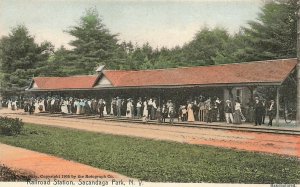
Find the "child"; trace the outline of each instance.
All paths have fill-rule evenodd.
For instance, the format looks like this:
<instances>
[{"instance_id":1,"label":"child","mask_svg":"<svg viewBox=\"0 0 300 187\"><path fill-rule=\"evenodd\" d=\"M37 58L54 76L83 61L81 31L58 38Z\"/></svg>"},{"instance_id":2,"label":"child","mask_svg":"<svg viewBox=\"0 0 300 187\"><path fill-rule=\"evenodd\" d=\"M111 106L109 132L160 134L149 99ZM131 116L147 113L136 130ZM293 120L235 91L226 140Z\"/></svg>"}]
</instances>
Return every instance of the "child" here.
<instances>
[{"instance_id":1,"label":"child","mask_svg":"<svg viewBox=\"0 0 300 187\"><path fill-rule=\"evenodd\" d=\"M181 110L182 116L182 121L187 121L187 110L185 106L182 106Z\"/></svg>"}]
</instances>

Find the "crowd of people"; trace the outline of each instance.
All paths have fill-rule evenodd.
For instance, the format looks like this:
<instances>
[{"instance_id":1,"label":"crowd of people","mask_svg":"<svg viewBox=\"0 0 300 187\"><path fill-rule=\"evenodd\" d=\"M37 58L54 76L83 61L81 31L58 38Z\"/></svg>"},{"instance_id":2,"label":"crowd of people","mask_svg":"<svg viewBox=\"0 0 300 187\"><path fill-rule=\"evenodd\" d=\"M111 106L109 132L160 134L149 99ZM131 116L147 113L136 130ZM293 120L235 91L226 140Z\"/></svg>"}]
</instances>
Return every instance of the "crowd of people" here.
<instances>
[{"instance_id":1,"label":"crowd of people","mask_svg":"<svg viewBox=\"0 0 300 187\"><path fill-rule=\"evenodd\" d=\"M9 99L7 102L8 108L13 110L22 109L30 114L42 112L56 113L73 114L97 115L101 118L107 115L110 115L118 118L124 116L131 119L141 119L146 122L149 120L156 120L159 122L165 122L168 118L169 123L173 123L175 118L179 122L188 122L201 121L209 123L216 122L223 122L236 124L240 124L243 122L255 123L255 125L259 125L264 124L266 115L270 116L268 125L272 126L272 122L276 114L276 105L274 100L267 101L256 97L248 102L246 107L242 107L241 103L237 98L235 101L227 100L225 101L221 100L217 97L206 97L201 96L176 106L177 102L170 100L166 100L161 102L154 98L141 97L137 99L116 97L108 100L92 98L85 98L61 97L55 96L46 98L40 97L23 99L18 101L17 99Z\"/></svg>"}]
</instances>

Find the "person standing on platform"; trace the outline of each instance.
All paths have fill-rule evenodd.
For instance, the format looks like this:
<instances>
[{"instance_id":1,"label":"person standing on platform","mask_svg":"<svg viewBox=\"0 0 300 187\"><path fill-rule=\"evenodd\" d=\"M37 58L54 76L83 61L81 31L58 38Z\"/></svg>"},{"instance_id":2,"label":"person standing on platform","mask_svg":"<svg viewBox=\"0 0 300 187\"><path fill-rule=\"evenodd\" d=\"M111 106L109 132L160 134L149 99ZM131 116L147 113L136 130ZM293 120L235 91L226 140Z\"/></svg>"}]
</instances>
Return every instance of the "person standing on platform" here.
<instances>
[{"instance_id":1,"label":"person standing on platform","mask_svg":"<svg viewBox=\"0 0 300 187\"><path fill-rule=\"evenodd\" d=\"M210 96L205 102L205 108L207 113L206 118L206 122L209 123L209 122L212 123L213 119L212 103Z\"/></svg>"},{"instance_id":2,"label":"person standing on platform","mask_svg":"<svg viewBox=\"0 0 300 187\"><path fill-rule=\"evenodd\" d=\"M142 113L142 103L141 98L139 98L136 105L137 114L137 118L140 119L142 115L141 111Z\"/></svg>"},{"instance_id":3,"label":"person standing on platform","mask_svg":"<svg viewBox=\"0 0 300 187\"><path fill-rule=\"evenodd\" d=\"M163 104L162 111L162 122L164 123L166 118L168 117L168 109L166 105L167 104Z\"/></svg>"},{"instance_id":4,"label":"person standing on platform","mask_svg":"<svg viewBox=\"0 0 300 187\"><path fill-rule=\"evenodd\" d=\"M241 109L241 105L238 99L237 101L236 99L235 104L235 111L233 115L233 124L240 124L242 123L241 118L242 114Z\"/></svg>"},{"instance_id":5,"label":"person standing on platform","mask_svg":"<svg viewBox=\"0 0 300 187\"><path fill-rule=\"evenodd\" d=\"M153 118L153 107L152 104L153 106L153 101L151 97L148 102L148 117L151 121Z\"/></svg>"},{"instance_id":6,"label":"person standing on platform","mask_svg":"<svg viewBox=\"0 0 300 187\"><path fill-rule=\"evenodd\" d=\"M270 105L267 110L268 112L269 117L269 121L268 126L272 126L272 124L273 120L276 115L277 109L277 107L273 99L272 101L271 99L270 104Z\"/></svg>"},{"instance_id":7,"label":"person standing on platform","mask_svg":"<svg viewBox=\"0 0 300 187\"><path fill-rule=\"evenodd\" d=\"M36 114L40 112L39 107L39 99L35 99L34 106L34 110L35 108L34 113L36 113ZM13 106L14 106L14 105L13 104Z\"/></svg>"},{"instance_id":8,"label":"person standing on platform","mask_svg":"<svg viewBox=\"0 0 300 187\"><path fill-rule=\"evenodd\" d=\"M227 124L231 123L233 122L232 107L231 102L230 100L226 100L226 104L224 108L225 116Z\"/></svg>"},{"instance_id":9,"label":"person standing on platform","mask_svg":"<svg viewBox=\"0 0 300 187\"><path fill-rule=\"evenodd\" d=\"M267 111L266 101L264 98L262 101L262 124L265 124L266 111Z\"/></svg>"},{"instance_id":10,"label":"person standing on platform","mask_svg":"<svg viewBox=\"0 0 300 187\"><path fill-rule=\"evenodd\" d=\"M262 103L259 99L258 97L255 97L254 107L255 121L255 126L260 125L262 124L262 120L263 110L264 109Z\"/></svg>"},{"instance_id":11,"label":"person standing on platform","mask_svg":"<svg viewBox=\"0 0 300 187\"><path fill-rule=\"evenodd\" d=\"M199 109L197 101L197 99L194 99L193 105L192 108L195 121L199 121L198 117Z\"/></svg>"},{"instance_id":12,"label":"person standing on platform","mask_svg":"<svg viewBox=\"0 0 300 187\"><path fill-rule=\"evenodd\" d=\"M52 100L51 97L48 97L47 102L47 109L46 107L47 112L50 112L50 114L52 109L51 108L51 104Z\"/></svg>"},{"instance_id":13,"label":"person standing on platform","mask_svg":"<svg viewBox=\"0 0 300 187\"><path fill-rule=\"evenodd\" d=\"M200 96L200 100L198 105L199 109L199 115L198 113L199 118L198 116L199 121L205 121L206 118L205 113L206 113L205 110L205 106L204 97L202 96Z\"/></svg>"},{"instance_id":14,"label":"person standing on platform","mask_svg":"<svg viewBox=\"0 0 300 187\"><path fill-rule=\"evenodd\" d=\"M85 99L81 99L80 102L80 114L85 114L85 101L86 103Z\"/></svg>"},{"instance_id":15,"label":"person standing on platform","mask_svg":"<svg viewBox=\"0 0 300 187\"><path fill-rule=\"evenodd\" d=\"M142 121L145 123L147 123L149 119L148 116L149 116L148 105L148 101L146 97L143 103L143 114Z\"/></svg>"},{"instance_id":16,"label":"person standing on platform","mask_svg":"<svg viewBox=\"0 0 300 187\"><path fill-rule=\"evenodd\" d=\"M162 122L162 114L160 106L158 107L157 108L155 116L156 115L157 122L160 123Z\"/></svg>"},{"instance_id":17,"label":"person standing on platform","mask_svg":"<svg viewBox=\"0 0 300 187\"><path fill-rule=\"evenodd\" d=\"M127 104L127 100L126 99L122 99L121 108L121 116L126 116Z\"/></svg>"},{"instance_id":18,"label":"person standing on platform","mask_svg":"<svg viewBox=\"0 0 300 187\"><path fill-rule=\"evenodd\" d=\"M194 122L195 121L193 109L193 102L189 102L187 106L188 119L186 120L189 122Z\"/></svg>"},{"instance_id":19,"label":"person standing on platform","mask_svg":"<svg viewBox=\"0 0 300 187\"><path fill-rule=\"evenodd\" d=\"M156 118L157 105L157 101L154 97L152 104L151 112L152 120L155 120Z\"/></svg>"},{"instance_id":20,"label":"person standing on platform","mask_svg":"<svg viewBox=\"0 0 300 187\"><path fill-rule=\"evenodd\" d=\"M97 114L96 110L97 112L97 101L93 98L91 101L91 113L93 114Z\"/></svg>"},{"instance_id":21,"label":"person standing on platform","mask_svg":"<svg viewBox=\"0 0 300 187\"><path fill-rule=\"evenodd\" d=\"M224 106L225 105L223 100L220 100L220 102L218 106L219 112L219 120L220 122L224 122L225 121L225 117Z\"/></svg>"},{"instance_id":22,"label":"person standing on platform","mask_svg":"<svg viewBox=\"0 0 300 187\"><path fill-rule=\"evenodd\" d=\"M121 117L121 113L122 101L120 97L117 97L116 108L117 106L117 117Z\"/></svg>"},{"instance_id":23,"label":"person standing on platform","mask_svg":"<svg viewBox=\"0 0 300 187\"><path fill-rule=\"evenodd\" d=\"M80 100L78 99L76 99L74 103L74 105L76 109L76 114L79 115L81 110Z\"/></svg>"},{"instance_id":24,"label":"person standing on platform","mask_svg":"<svg viewBox=\"0 0 300 187\"><path fill-rule=\"evenodd\" d=\"M131 111L132 107L132 103L130 97L128 100L127 98L127 102L126 115L127 118L132 118L132 109Z\"/></svg>"},{"instance_id":25,"label":"person standing on platform","mask_svg":"<svg viewBox=\"0 0 300 187\"><path fill-rule=\"evenodd\" d=\"M98 103L99 117L100 118L104 117L104 103L103 99L100 99Z\"/></svg>"},{"instance_id":26,"label":"person standing on platform","mask_svg":"<svg viewBox=\"0 0 300 187\"><path fill-rule=\"evenodd\" d=\"M71 112L71 98L67 98L67 104L68 114L72 113Z\"/></svg>"},{"instance_id":27,"label":"person standing on platform","mask_svg":"<svg viewBox=\"0 0 300 187\"><path fill-rule=\"evenodd\" d=\"M68 100L67 99L63 99L61 106L61 113L65 114L68 113Z\"/></svg>"},{"instance_id":28,"label":"person standing on platform","mask_svg":"<svg viewBox=\"0 0 300 187\"><path fill-rule=\"evenodd\" d=\"M34 110L34 100L32 97L29 101L29 114L33 114Z\"/></svg>"},{"instance_id":29,"label":"person standing on platform","mask_svg":"<svg viewBox=\"0 0 300 187\"><path fill-rule=\"evenodd\" d=\"M169 107L168 111L169 109L170 123L171 124L175 123L174 122L175 114L175 107L172 101L170 99Z\"/></svg>"},{"instance_id":30,"label":"person standing on platform","mask_svg":"<svg viewBox=\"0 0 300 187\"><path fill-rule=\"evenodd\" d=\"M113 98L112 102L111 106L112 104L112 108L113 116L116 117L117 115L117 98Z\"/></svg>"}]
</instances>

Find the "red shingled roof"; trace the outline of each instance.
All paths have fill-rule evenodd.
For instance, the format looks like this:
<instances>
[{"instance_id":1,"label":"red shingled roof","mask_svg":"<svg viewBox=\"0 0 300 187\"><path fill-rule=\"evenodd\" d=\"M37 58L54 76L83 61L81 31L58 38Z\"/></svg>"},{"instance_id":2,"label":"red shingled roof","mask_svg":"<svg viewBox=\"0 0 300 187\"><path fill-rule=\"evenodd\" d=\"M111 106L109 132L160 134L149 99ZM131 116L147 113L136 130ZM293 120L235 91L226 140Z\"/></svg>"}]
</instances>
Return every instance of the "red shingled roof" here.
<instances>
[{"instance_id":1,"label":"red shingled roof","mask_svg":"<svg viewBox=\"0 0 300 187\"><path fill-rule=\"evenodd\" d=\"M297 63L297 59L285 59L281 60L273 60L252 62L232 64L205 66L193 67L150 70L131 71L119 70L108 70L104 71L105 76L108 78L115 87L126 87L149 86L156 86L187 85L202 85L225 84L260 83L274 83L279 84L286 79L289 74L295 67Z\"/></svg>"},{"instance_id":2,"label":"red shingled roof","mask_svg":"<svg viewBox=\"0 0 300 187\"><path fill-rule=\"evenodd\" d=\"M104 75L111 83L113 87L132 87L155 86L174 86L197 85L208 86L206 85L239 84L257 84L262 83L281 84L296 66L297 62L297 59L283 59L281 60L273 60L252 62L232 64L205 66L180 68L176 68L153 70L127 71L128 70L107 70L103 71ZM93 89L97 80L98 76L95 75L91 76L85 76L59 77L37 77L33 79L38 88L32 88L29 90L50 90L73 89Z\"/></svg>"},{"instance_id":3,"label":"red shingled roof","mask_svg":"<svg viewBox=\"0 0 300 187\"><path fill-rule=\"evenodd\" d=\"M81 76L61 77L39 77L33 78L34 81L38 87L37 89L47 89L51 90L56 89L80 89L93 88L94 84L96 81L98 76L91 76L85 75L87 76Z\"/></svg>"}]
</instances>

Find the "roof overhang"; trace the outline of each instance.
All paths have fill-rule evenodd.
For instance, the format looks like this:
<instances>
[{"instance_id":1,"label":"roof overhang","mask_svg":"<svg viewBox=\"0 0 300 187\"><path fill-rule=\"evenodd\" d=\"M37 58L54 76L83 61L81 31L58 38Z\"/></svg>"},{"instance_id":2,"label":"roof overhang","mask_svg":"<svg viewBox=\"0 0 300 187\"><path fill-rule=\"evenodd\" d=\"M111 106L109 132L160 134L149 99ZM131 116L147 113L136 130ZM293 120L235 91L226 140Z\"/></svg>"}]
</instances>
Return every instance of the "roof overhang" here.
<instances>
[{"instance_id":1,"label":"roof overhang","mask_svg":"<svg viewBox=\"0 0 300 187\"><path fill-rule=\"evenodd\" d=\"M25 91L32 92L47 92L56 91L60 92L71 91L90 91L109 90L113 90L132 89L163 89L182 88L191 88L195 87L200 88L207 88L220 87L224 88L229 87L239 87L258 86L281 86L282 82L258 82L254 83L237 83L233 84L231 83L229 84L225 83L217 84L197 85L159 85L139 86L134 86L114 87L102 87L96 88L76 89L30 89Z\"/></svg>"}]
</instances>

